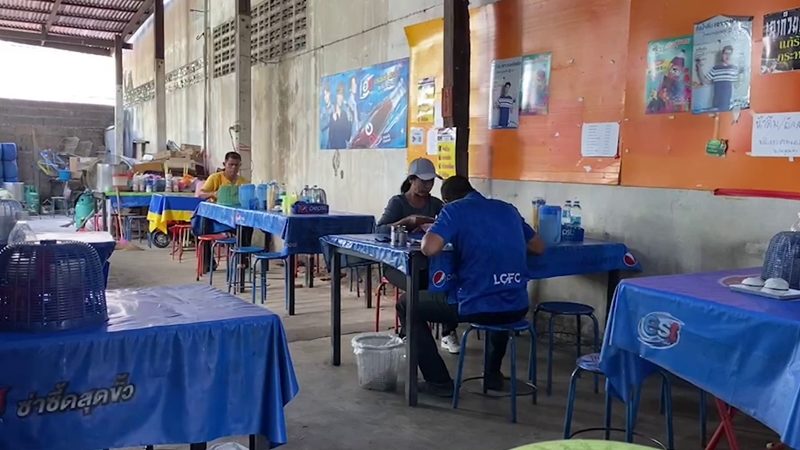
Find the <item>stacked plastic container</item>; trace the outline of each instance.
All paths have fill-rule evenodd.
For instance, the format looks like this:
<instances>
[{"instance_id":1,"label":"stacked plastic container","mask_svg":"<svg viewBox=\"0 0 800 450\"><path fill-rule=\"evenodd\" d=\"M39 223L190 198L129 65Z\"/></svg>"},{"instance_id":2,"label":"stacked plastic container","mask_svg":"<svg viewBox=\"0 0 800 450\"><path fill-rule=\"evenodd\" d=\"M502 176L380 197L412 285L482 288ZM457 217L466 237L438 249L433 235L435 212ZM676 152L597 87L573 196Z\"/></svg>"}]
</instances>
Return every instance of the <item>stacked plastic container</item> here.
<instances>
[{"instance_id":1,"label":"stacked plastic container","mask_svg":"<svg viewBox=\"0 0 800 450\"><path fill-rule=\"evenodd\" d=\"M19 171L17 161L17 147L15 143L0 143L0 181L7 182L19 182Z\"/></svg>"}]
</instances>

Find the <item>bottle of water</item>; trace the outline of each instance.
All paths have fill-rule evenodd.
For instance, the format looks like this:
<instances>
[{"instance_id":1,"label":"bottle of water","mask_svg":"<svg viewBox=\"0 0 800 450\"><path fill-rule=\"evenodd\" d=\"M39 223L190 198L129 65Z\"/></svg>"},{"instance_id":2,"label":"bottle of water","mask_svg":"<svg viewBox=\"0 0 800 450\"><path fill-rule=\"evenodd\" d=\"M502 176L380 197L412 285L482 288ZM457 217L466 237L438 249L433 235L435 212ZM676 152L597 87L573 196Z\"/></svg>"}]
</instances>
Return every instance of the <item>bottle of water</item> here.
<instances>
[{"instance_id":1,"label":"bottle of water","mask_svg":"<svg viewBox=\"0 0 800 450\"><path fill-rule=\"evenodd\" d=\"M576 199L573 203L571 210L571 222L572 226L577 227L581 227L582 223L582 212L580 202Z\"/></svg>"},{"instance_id":2,"label":"bottle of water","mask_svg":"<svg viewBox=\"0 0 800 450\"><path fill-rule=\"evenodd\" d=\"M562 225L571 225L572 221L571 215L572 213L572 202L569 200L567 200L562 208L562 214L561 221Z\"/></svg>"},{"instance_id":3,"label":"bottle of water","mask_svg":"<svg viewBox=\"0 0 800 450\"><path fill-rule=\"evenodd\" d=\"M8 238L8 244L17 244L27 242L34 242L38 240L35 233L30 226L28 222L28 216L27 212L21 211L17 213L17 220L16 224L11 231Z\"/></svg>"}]
</instances>

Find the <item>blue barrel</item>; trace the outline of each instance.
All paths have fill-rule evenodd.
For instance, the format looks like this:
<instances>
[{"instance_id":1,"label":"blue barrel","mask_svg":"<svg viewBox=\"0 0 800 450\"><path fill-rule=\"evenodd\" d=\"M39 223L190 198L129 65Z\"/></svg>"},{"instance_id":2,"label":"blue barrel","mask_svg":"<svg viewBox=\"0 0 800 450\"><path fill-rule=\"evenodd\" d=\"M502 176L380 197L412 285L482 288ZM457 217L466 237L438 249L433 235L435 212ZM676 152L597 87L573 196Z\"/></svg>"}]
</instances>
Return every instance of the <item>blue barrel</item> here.
<instances>
[{"instance_id":1,"label":"blue barrel","mask_svg":"<svg viewBox=\"0 0 800 450\"><path fill-rule=\"evenodd\" d=\"M4 143L0 145L2 148L2 155L0 155L0 159L3 161L17 161L17 147L15 143Z\"/></svg>"},{"instance_id":2,"label":"blue barrel","mask_svg":"<svg viewBox=\"0 0 800 450\"><path fill-rule=\"evenodd\" d=\"M239 201L241 208L246 209L254 209L256 203L255 188L255 184L244 184L239 187Z\"/></svg>"},{"instance_id":3,"label":"blue barrel","mask_svg":"<svg viewBox=\"0 0 800 450\"><path fill-rule=\"evenodd\" d=\"M16 161L2 161L4 180L6 182L19 182L19 172L18 167Z\"/></svg>"},{"instance_id":4,"label":"blue barrel","mask_svg":"<svg viewBox=\"0 0 800 450\"><path fill-rule=\"evenodd\" d=\"M559 206L546 205L539 207L539 234L542 240L548 245L553 245L561 242L561 209Z\"/></svg>"}]
</instances>

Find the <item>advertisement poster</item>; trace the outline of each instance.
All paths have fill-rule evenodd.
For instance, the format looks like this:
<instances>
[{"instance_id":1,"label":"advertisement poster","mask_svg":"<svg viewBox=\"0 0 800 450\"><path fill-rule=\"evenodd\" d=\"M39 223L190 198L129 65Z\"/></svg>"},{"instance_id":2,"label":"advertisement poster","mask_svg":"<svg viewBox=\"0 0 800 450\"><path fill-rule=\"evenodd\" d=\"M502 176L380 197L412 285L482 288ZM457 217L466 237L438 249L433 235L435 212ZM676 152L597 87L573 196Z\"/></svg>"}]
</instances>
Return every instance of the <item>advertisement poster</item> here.
<instances>
[{"instance_id":1,"label":"advertisement poster","mask_svg":"<svg viewBox=\"0 0 800 450\"><path fill-rule=\"evenodd\" d=\"M521 57L503 60L497 60L492 62L490 85L491 89L489 111L489 128L496 129L518 128L520 107L519 96L521 91L522 61Z\"/></svg>"},{"instance_id":2,"label":"advertisement poster","mask_svg":"<svg viewBox=\"0 0 800 450\"><path fill-rule=\"evenodd\" d=\"M417 107L417 116L416 121L420 123L433 123L435 114L435 78L429 77L418 82Z\"/></svg>"},{"instance_id":3,"label":"advertisement poster","mask_svg":"<svg viewBox=\"0 0 800 450\"><path fill-rule=\"evenodd\" d=\"M715 112L749 108L750 96L752 29L752 17L740 17L717 16L694 25L694 49L693 53L694 63L692 83L692 113Z\"/></svg>"},{"instance_id":4,"label":"advertisement poster","mask_svg":"<svg viewBox=\"0 0 800 450\"><path fill-rule=\"evenodd\" d=\"M324 77L321 81L320 112L320 149L383 148L406 148L407 142L409 62L407 58Z\"/></svg>"},{"instance_id":5,"label":"advertisement poster","mask_svg":"<svg viewBox=\"0 0 800 450\"><path fill-rule=\"evenodd\" d=\"M548 112L548 107L550 91L551 53L544 53L524 56L522 60L522 80L521 109L520 113L523 115L546 115Z\"/></svg>"},{"instance_id":6,"label":"advertisement poster","mask_svg":"<svg viewBox=\"0 0 800 450\"><path fill-rule=\"evenodd\" d=\"M648 46L646 87L645 106L647 114L654 114L687 112L691 110L692 76L692 36L686 36L677 38L654 41L650 42Z\"/></svg>"},{"instance_id":7,"label":"advertisement poster","mask_svg":"<svg viewBox=\"0 0 800 450\"><path fill-rule=\"evenodd\" d=\"M437 174L444 179L446 179L456 174L455 160L456 140L456 128L439 128L437 132L438 161Z\"/></svg>"},{"instance_id":8,"label":"advertisement poster","mask_svg":"<svg viewBox=\"0 0 800 450\"><path fill-rule=\"evenodd\" d=\"M761 69L762 74L786 72L800 69L800 8L798 8L764 16L764 30Z\"/></svg>"}]
</instances>

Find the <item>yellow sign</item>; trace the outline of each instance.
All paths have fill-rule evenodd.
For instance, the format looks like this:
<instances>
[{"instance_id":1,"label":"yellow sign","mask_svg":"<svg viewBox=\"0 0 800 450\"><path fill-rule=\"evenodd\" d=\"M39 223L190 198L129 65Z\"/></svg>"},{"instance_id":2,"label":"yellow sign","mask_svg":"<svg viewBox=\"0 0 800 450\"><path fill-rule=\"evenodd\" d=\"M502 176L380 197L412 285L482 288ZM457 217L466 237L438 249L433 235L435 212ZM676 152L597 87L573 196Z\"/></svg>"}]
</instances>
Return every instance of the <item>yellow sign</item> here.
<instances>
[{"instance_id":1,"label":"yellow sign","mask_svg":"<svg viewBox=\"0 0 800 450\"><path fill-rule=\"evenodd\" d=\"M437 171L440 176L445 179L450 177L456 175L456 128L439 128L437 132L438 162L438 167Z\"/></svg>"}]
</instances>

